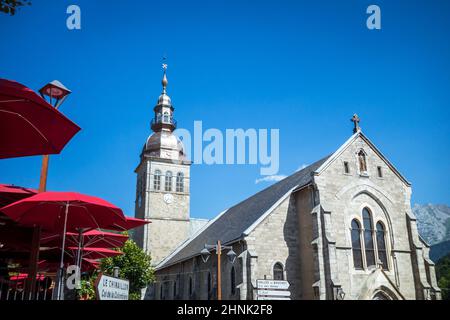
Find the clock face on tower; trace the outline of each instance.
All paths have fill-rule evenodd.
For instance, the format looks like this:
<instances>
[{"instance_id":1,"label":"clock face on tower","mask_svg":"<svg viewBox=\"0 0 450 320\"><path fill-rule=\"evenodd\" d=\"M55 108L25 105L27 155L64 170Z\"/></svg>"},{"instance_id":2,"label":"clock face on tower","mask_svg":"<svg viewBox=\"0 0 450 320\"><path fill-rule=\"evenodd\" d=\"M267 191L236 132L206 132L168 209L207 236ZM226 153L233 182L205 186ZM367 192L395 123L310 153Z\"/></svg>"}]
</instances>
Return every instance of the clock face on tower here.
<instances>
[{"instance_id":1,"label":"clock face on tower","mask_svg":"<svg viewBox=\"0 0 450 320\"><path fill-rule=\"evenodd\" d=\"M165 203L170 204L172 203L174 199L173 196L174 195L169 194L165 194L163 197L163 198L165 202Z\"/></svg>"}]
</instances>

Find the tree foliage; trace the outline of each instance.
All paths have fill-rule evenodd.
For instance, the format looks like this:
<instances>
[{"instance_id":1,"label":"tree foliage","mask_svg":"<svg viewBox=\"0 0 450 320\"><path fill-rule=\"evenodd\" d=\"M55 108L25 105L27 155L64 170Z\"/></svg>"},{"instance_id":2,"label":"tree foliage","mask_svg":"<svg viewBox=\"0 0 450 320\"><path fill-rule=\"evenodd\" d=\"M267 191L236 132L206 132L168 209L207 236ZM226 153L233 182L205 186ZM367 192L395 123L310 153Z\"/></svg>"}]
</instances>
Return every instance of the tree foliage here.
<instances>
[{"instance_id":1,"label":"tree foliage","mask_svg":"<svg viewBox=\"0 0 450 320\"><path fill-rule=\"evenodd\" d=\"M104 274L113 275L113 271L114 267L119 267L119 278L128 279L130 283L130 299L140 299L141 294L141 290L151 283L154 279L154 272L151 266L151 257L147 254L132 240L127 240L121 250L124 254L119 256L102 259L101 268Z\"/></svg>"},{"instance_id":2,"label":"tree foliage","mask_svg":"<svg viewBox=\"0 0 450 320\"><path fill-rule=\"evenodd\" d=\"M97 276L95 273L95 277L93 274L92 276L87 278L88 279L82 279L80 285L81 283L81 287L78 292L78 299L87 300L93 300L96 298L95 287L95 281Z\"/></svg>"},{"instance_id":3,"label":"tree foliage","mask_svg":"<svg viewBox=\"0 0 450 320\"><path fill-rule=\"evenodd\" d=\"M0 12L2 12L10 15L13 16L19 8L27 5L31 5L31 0L0 0Z\"/></svg>"},{"instance_id":4,"label":"tree foliage","mask_svg":"<svg viewBox=\"0 0 450 320\"><path fill-rule=\"evenodd\" d=\"M438 261L436 265L436 274L438 282L438 286L440 287L442 294L442 299L445 300L450 300L450 254L449 254Z\"/></svg>"}]
</instances>

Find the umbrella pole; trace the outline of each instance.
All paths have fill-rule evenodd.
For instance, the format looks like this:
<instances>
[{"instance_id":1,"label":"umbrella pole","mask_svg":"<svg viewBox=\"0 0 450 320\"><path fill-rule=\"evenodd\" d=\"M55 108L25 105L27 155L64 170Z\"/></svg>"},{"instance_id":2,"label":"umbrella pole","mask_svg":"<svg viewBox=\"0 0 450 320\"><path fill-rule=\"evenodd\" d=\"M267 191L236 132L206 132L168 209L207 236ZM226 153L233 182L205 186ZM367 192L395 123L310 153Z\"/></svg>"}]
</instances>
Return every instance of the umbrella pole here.
<instances>
[{"instance_id":1,"label":"umbrella pole","mask_svg":"<svg viewBox=\"0 0 450 320\"><path fill-rule=\"evenodd\" d=\"M80 273L81 275L81 253L83 246L84 248L83 237L83 233L82 229L79 229L78 249L77 255L76 262L77 267L79 267Z\"/></svg>"},{"instance_id":2,"label":"umbrella pole","mask_svg":"<svg viewBox=\"0 0 450 320\"><path fill-rule=\"evenodd\" d=\"M65 210L64 225L63 229L62 246L61 253L60 268L59 273L60 273L59 277L59 281L58 290L57 300L61 300L61 296L63 285L64 262L65 243L66 237L67 218L68 216L69 202L66 203Z\"/></svg>"}]
</instances>

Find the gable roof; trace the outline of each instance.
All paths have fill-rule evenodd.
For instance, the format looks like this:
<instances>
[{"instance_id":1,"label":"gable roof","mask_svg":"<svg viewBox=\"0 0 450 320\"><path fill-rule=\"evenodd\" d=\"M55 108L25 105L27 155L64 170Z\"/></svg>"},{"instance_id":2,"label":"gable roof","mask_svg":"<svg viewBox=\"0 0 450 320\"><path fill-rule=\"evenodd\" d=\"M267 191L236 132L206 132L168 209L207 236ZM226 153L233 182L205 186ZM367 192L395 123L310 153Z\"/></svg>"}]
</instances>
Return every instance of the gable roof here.
<instances>
[{"instance_id":1,"label":"gable roof","mask_svg":"<svg viewBox=\"0 0 450 320\"><path fill-rule=\"evenodd\" d=\"M199 255L205 244L212 244L219 240L224 244L230 243L241 239L246 231L250 228L268 212L270 212L279 200L296 188L304 186L310 183L312 179L312 174L327 160L329 156L324 158L276 183L261 191L223 212L190 238L183 243L171 254L162 261L156 268L157 270L190 258Z\"/></svg>"},{"instance_id":2,"label":"gable roof","mask_svg":"<svg viewBox=\"0 0 450 320\"><path fill-rule=\"evenodd\" d=\"M157 265L156 270L158 270L199 255L205 244L211 244L216 243L218 239L224 244L235 242L247 235L283 200L292 192L310 183L312 180L313 175L320 175L333 162L360 136L386 164L407 186L411 185L367 137L360 130L354 134L334 153L293 174L261 191L221 213L184 242L174 251Z\"/></svg>"},{"instance_id":3,"label":"gable roof","mask_svg":"<svg viewBox=\"0 0 450 320\"><path fill-rule=\"evenodd\" d=\"M359 137L367 143L371 148L386 164L407 186L411 186L411 184L395 167L381 152L362 132L363 131L358 131L351 136L342 146L327 159L314 173L315 175L319 175L346 150L348 146L349 146Z\"/></svg>"}]
</instances>

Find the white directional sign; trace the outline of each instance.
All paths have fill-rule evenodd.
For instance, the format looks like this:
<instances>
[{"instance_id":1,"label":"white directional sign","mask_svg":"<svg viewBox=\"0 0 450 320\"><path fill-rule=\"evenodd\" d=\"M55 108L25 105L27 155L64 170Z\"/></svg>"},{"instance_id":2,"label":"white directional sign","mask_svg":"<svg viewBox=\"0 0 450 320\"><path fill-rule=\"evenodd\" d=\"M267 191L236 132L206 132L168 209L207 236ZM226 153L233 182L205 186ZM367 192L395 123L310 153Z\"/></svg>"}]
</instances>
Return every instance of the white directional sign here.
<instances>
[{"instance_id":1,"label":"white directional sign","mask_svg":"<svg viewBox=\"0 0 450 320\"><path fill-rule=\"evenodd\" d=\"M290 285L288 281L280 280L257 280L257 300L290 300L291 293L288 289Z\"/></svg>"},{"instance_id":2,"label":"white directional sign","mask_svg":"<svg viewBox=\"0 0 450 320\"><path fill-rule=\"evenodd\" d=\"M257 288L260 289L285 290L289 288L289 284L287 281L281 280L257 280Z\"/></svg>"},{"instance_id":3,"label":"white directional sign","mask_svg":"<svg viewBox=\"0 0 450 320\"><path fill-rule=\"evenodd\" d=\"M288 297L292 294L288 291L270 290L258 289L257 292L258 296L283 296Z\"/></svg>"},{"instance_id":4,"label":"white directional sign","mask_svg":"<svg viewBox=\"0 0 450 320\"><path fill-rule=\"evenodd\" d=\"M258 296L257 299L260 300L291 300L291 298L289 297L282 297L266 296Z\"/></svg>"},{"instance_id":5,"label":"white directional sign","mask_svg":"<svg viewBox=\"0 0 450 320\"><path fill-rule=\"evenodd\" d=\"M97 278L96 284L97 294L97 300L128 300L129 290L129 281L108 276L102 275Z\"/></svg>"}]
</instances>

